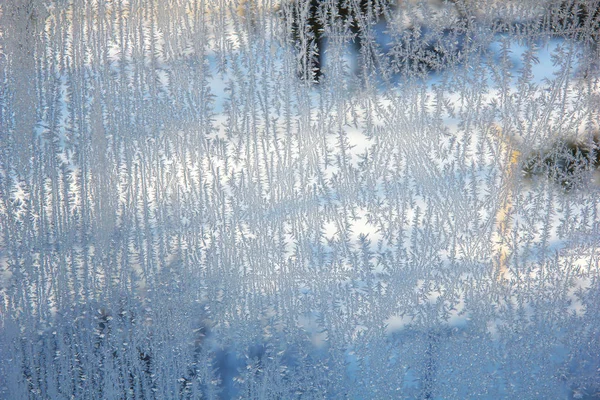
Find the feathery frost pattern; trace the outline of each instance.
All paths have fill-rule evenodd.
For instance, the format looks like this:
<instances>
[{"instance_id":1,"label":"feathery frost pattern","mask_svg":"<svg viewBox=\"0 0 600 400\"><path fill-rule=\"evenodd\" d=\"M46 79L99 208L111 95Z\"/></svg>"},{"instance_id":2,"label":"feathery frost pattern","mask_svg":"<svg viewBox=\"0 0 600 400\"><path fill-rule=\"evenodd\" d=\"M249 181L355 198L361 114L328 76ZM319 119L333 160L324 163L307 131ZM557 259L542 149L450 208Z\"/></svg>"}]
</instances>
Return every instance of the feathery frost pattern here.
<instances>
[{"instance_id":1,"label":"feathery frost pattern","mask_svg":"<svg viewBox=\"0 0 600 400\"><path fill-rule=\"evenodd\" d=\"M457 1L426 0L8 0L0 3L0 399L323 399L597 398L600 393L600 4L598 0Z\"/></svg>"}]
</instances>

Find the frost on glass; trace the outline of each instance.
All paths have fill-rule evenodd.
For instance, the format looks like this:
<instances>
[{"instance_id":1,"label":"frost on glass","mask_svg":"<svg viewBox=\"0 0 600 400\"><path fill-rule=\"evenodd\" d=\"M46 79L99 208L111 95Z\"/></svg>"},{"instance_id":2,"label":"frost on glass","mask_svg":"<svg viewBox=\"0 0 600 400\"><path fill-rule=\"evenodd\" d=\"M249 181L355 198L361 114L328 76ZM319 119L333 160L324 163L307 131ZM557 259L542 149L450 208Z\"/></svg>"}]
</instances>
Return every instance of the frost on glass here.
<instances>
[{"instance_id":1,"label":"frost on glass","mask_svg":"<svg viewBox=\"0 0 600 400\"><path fill-rule=\"evenodd\" d=\"M354 399L593 398L600 396L600 46L600 6L597 0L537 1L253 0L6 0L0 6L0 398L99 399L350 398Z\"/></svg>"}]
</instances>

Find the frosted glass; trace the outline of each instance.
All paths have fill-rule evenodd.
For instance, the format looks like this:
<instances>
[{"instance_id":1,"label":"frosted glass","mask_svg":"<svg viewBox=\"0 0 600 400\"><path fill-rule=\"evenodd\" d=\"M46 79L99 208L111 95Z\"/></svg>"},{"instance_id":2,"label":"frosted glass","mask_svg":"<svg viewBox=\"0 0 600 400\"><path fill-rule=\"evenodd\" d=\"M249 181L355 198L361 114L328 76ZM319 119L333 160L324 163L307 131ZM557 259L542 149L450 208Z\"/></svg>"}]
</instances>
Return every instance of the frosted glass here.
<instances>
[{"instance_id":1,"label":"frosted glass","mask_svg":"<svg viewBox=\"0 0 600 400\"><path fill-rule=\"evenodd\" d=\"M0 399L64 399L340 399L547 399L596 398L600 393L600 46L600 7L597 0L538 1L248 0L4 0L0 5Z\"/></svg>"}]
</instances>

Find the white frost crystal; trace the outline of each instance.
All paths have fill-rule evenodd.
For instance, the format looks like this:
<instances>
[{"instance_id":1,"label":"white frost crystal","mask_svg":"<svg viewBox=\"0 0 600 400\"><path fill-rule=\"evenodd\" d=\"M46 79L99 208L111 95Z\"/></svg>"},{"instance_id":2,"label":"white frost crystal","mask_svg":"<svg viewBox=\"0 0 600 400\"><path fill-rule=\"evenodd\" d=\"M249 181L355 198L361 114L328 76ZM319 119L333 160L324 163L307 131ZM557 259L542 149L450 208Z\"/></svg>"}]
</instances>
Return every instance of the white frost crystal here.
<instances>
[{"instance_id":1,"label":"white frost crystal","mask_svg":"<svg viewBox=\"0 0 600 400\"><path fill-rule=\"evenodd\" d=\"M243 398L462 399L594 398L600 390L600 180L599 176L600 66L600 7L597 0L536 1L248 0L6 0L0 3L0 398L151 399Z\"/></svg>"}]
</instances>

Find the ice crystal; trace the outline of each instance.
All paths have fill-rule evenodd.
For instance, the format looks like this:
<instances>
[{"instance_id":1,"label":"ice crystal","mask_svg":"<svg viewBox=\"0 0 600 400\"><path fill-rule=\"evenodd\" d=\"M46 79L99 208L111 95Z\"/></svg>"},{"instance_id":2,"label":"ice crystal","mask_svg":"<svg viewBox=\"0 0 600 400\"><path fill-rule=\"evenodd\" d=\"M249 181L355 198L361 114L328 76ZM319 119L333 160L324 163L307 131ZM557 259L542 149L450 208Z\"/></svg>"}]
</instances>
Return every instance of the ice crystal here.
<instances>
[{"instance_id":1,"label":"ice crystal","mask_svg":"<svg viewBox=\"0 0 600 400\"><path fill-rule=\"evenodd\" d=\"M535 1L249 0L8 0L0 3L0 398L152 399L387 398L591 398L600 391L600 178L599 169L600 73L600 5L598 0Z\"/></svg>"}]
</instances>

